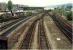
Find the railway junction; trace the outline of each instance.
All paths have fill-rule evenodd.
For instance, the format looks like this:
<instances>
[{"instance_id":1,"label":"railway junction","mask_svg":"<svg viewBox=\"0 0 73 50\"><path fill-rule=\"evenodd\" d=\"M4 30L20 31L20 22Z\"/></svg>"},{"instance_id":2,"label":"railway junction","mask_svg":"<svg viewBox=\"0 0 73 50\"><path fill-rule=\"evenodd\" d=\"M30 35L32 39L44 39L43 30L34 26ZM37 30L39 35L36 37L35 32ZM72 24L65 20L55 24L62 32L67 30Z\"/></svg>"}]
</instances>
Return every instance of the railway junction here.
<instances>
[{"instance_id":1,"label":"railway junction","mask_svg":"<svg viewBox=\"0 0 73 50\"><path fill-rule=\"evenodd\" d=\"M6 24L1 26L0 29L0 49L7 49L12 50L16 49L17 50L21 50L21 49L25 50L29 49L30 50L35 50L33 49L38 50L43 50L41 49L46 50L60 50L58 49L63 50L61 49L68 50L72 50L72 41L73 43L72 39L72 35L73 37L72 32L72 25L68 24L70 23L65 22L63 18L53 15L50 13L45 14L47 13L40 13L34 16L26 17L25 17L18 19L7 22Z\"/></svg>"}]
</instances>

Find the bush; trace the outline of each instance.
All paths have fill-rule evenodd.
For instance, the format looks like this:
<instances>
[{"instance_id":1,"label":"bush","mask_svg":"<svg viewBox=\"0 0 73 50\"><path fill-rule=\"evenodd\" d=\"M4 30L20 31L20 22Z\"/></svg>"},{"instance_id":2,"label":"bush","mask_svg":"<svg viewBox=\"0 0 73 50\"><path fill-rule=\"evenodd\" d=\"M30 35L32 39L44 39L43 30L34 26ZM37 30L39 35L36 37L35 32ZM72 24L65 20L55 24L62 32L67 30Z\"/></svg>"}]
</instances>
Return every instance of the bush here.
<instances>
[{"instance_id":1,"label":"bush","mask_svg":"<svg viewBox=\"0 0 73 50\"><path fill-rule=\"evenodd\" d=\"M72 12L70 11L68 12L66 12L66 14L67 20L71 21L72 19Z\"/></svg>"},{"instance_id":2,"label":"bush","mask_svg":"<svg viewBox=\"0 0 73 50\"><path fill-rule=\"evenodd\" d=\"M25 15L27 16L31 16L32 14L33 13L29 12Z\"/></svg>"}]
</instances>

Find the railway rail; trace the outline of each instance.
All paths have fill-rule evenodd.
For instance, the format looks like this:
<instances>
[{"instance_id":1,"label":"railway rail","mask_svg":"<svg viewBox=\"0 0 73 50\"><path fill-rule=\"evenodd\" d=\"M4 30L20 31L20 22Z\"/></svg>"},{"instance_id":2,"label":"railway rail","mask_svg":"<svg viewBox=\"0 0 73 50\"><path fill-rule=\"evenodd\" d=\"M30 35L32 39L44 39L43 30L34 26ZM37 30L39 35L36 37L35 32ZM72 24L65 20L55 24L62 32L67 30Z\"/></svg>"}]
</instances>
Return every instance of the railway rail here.
<instances>
[{"instance_id":1,"label":"railway rail","mask_svg":"<svg viewBox=\"0 0 73 50\"><path fill-rule=\"evenodd\" d=\"M36 28L35 28L38 22L39 22L37 31L38 30L38 36L37 36L37 39L35 39L36 40L38 41L38 45L39 47L37 49L51 49L50 44L48 43L48 41L47 41L48 39L46 38L46 35L45 35L44 25L43 25L43 15L42 18L40 18L34 21L28 31L27 31L26 36L24 37L23 44L21 45L20 49L32 49L32 47L31 46L33 42L33 39L34 39L33 37L34 37L34 34L36 31L35 30ZM34 31L35 31L35 32ZM38 40L37 39L38 39ZM35 49L36 49L36 48Z\"/></svg>"},{"instance_id":2,"label":"railway rail","mask_svg":"<svg viewBox=\"0 0 73 50\"><path fill-rule=\"evenodd\" d=\"M37 36L37 41L39 42L37 44L38 44L38 48L37 49L51 49L50 45L47 38L46 39L45 28L44 29L43 18L45 14L42 14L41 16L34 20L33 23L30 25L29 29L27 30L27 32L24 33L23 31L24 34L25 34L25 36L23 36L24 38L22 39L22 41L20 41L20 45L18 46L19 49L32 49L31 45L32 46L32 44L34 39L34 35L36 31L35 30L37 29L35 27L38 26L37 32L39 32L37 33L39 35ZM8 37L9 34L15 29L16 29L16 27L18 27L18 26L30 18L25 19L16 24L12 27L10 29L3 33L0 37L1 37L0 41L3 41L3 43L1 44L1 48L2 48L2 46L4 46L3 48L7 48L7 46L4 46L4 45L7 45L7 39L5 37ZM15 44L15 43L17 44L18 43L18 39L16 39L16 38L19 38L20 39L21 37L20 33L18 33L11 35L11 37L8 38L11 38L9 39L10 42L12 41L12 39L14 40L13 38L15 38L16 40L12 42L12 44ZM10 46L10 47L13 47L13 45ZM40 23L37 25L37 23ZM13 37L13 35L15 36ZM16 43L15 41L17 41ZM10 40L11 39L11 41ZM6 43L4 44L4 43ZM28 22L29 23L29 22ZM22 32L22 31L21 31ZM2 36L2 37L1 36ZM16 38L15 38L16 37ZM35 39L36 40L36 39ZM15 43L14 43L15 42ZM10 43L11 44L11 43ZM16 45L15 45L16 46ZM35 49L36 49L36 48Z\"/></svg>"},{"instance_id":3,"label":"railway rail","mask_svg":"<svg viewBox=\"0 0 73 50\"><path fill-rule=\"evenodd\" d=\"M13 44L15 44L18 41L18 38L21 34L20 33L17 33L18 30L20 30L23 25L28 22L29 23L28 21L34 21L36 19L36 17L33 17L32 19L30 19L31 17L28 17L26 19L24 19L16 23L16 24L14 24L14 25L10 26L10 28L6 29L1 32L0 32L0 46L1 46L0 49L2 49L2 48L5 49L5 48L11 48L13 46ZM28 21L26 21L27 19ZM20 26L19 28L18 26ZM3 41L2 43L1 41ZM6 44L8 44L6 45ZM28 19L29 19L29 20ZM33 20L32 20L33 19ZM26 22L25 21L26 21ZM25 23L24 22L25 22ZM10 44L9 44L10 43Z\"/></svg>"},{"instance_id":4,"label":"railway rail","mask_svg":"<svg viewBox=\"0 0 73 50\"><path fill-rule=\"evenodd\" d=\"M25 18L26 20L26 17L22 18L21 18L14 21L12 21L7 24L0 27L1 31L0 29L0 32L13 25L14 24L15 24L20 21L24 19Z\"/></svg>"},{"instance_id":5,"label":"railway rail","mask_svg":"<svg viewBox=\"0 0 73 50\"><path fill-rule=\"evenodd\" d=\"M24 22L30 18L30 17L27 18L23 19L25 18L21 19L23 20L17 21L13 23L15 25L8 24L11 25L9 28L5 29L3 31L2 30L0 34L2 34L0 36L6 36L7 35L15 29ZM17 22L17 23L16 24L16 22Z\"/></svg>"},{"instance_id":6,"label":"railway rail","mask_svg":"<svg viewBox=\"0 0 73 50\"><path fill-rule=\"evenodd\" d=\"M38 20L34 21L34 22L31 26L27 32L22 45L21 48L22 49L30 49L31 44L33 39L35 27L36 25L36 21Z\"/></svg>"},{"instance_id":7,"label":"railway rail","mask_svg":"<svg viewBox=\"0 0 73 50\"><path fill-rule=\"evenodd\" d=\"M72 43L73 40L72 39L73 34L72 33L72 25L71 25L63 20L62 18L55 15L50 15L49 13L50 16L54 21L61 31L64 33L71 43Z\"/></svg>"},{"instance_id":8,"label":"railway rail","mask_svg":"<svg viewBox=\"0 0 73 50\"><path fill-rule=\"evenodd\" d=\"M12 32L13 31L19 26L20 26L21 24L24 23L26 20L30 19L30 17L27 18L26 19L24 19L15 24L15 25L11 26L12 27L5 31L0 33L0 45L1 47L0 47L2 49L3 48L4 49L8 48L8 45L10 45L8 44L8 41L12 41L12 43L16 42L17 40L14 41L13 39L15 38L16 39L15 37L18 37L19 36L18 33L17 34L14 34L14 32ZM11 37L9 36L7 36L11 34L11 31L13 34ZM14 37L13 36L14 35ZM13 37L13 38L12 37ZM11 38L12 38L12 39ZM13 40L13 41L12 40ZM14 42L13 41L14 41ZM11 44L11 43L10 44Z\"/></svg>"},{"instance_id":9,"label":"railway rail","mask_svg":"<svg viewBox=\"0 0 73 50\"><path fill-rule=\"evenodd\" d=\"M47 38L46 37L48 36L46 36L44 27L43 22L44 21L43 18L41 19L40 20L38 28L38 37L39 49L51 49L50 45Z\"/></svg>"}]
</instances>

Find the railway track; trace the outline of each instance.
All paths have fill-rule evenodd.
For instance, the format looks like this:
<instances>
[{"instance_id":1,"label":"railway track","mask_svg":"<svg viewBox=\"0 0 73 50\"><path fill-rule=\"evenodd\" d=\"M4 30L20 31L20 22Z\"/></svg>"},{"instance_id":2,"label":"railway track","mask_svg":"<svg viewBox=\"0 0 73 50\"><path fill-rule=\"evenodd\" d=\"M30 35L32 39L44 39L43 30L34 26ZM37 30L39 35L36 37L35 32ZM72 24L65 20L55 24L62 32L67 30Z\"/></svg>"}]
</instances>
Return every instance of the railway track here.
<instances>
[{"instance_id":1,"label":"railway track","mask_svg":"<svg viewBox=\"0 0 73 50\"><path fill-rule=\"evenodd\" d=\"M50 16L54 21L59 28L69 40L72 44L73 39L72 41L72 35L73 37L72 32L72 26L66 22L61 18L54 15L50 15L49 13Z\"/></svg>"},{"instance_id":2,"label":"railway track","mask_svg":"<svg viewBox=\"0 0 73 50\"><path fill-rule=\"evenodd\" d=\"M3 33L1 36L4 37L4 40L3 40L4 42L1 44L3 46L7 44L7 39L6 39L7 37L9 38L9 42L10 42L9 46L10 45L10 47L9 48L13 48L13 44L15 46L17 45L18 42L20 42L19 46L15 48L19 48L19 49L32 49L32 47L31 47L34 41L34 34L35 34L35 32L37 32L36 34L37 34L38 36L35 35L37 39L37 41L36 44L38 44L38 48L37 49L50 49L51 48L47 38L46 39L45 28L44 28L44 24L43 24L43 17L44 17L44 14L39 17L37 19L33 20L32 24L30 26L28 29L27 32L24 33L22 30L21 32L23 32L24 35L22 39L22 41L18 41L18 37L20 39L21 38L21 33L18 33L17 32L14 34L14 31L12 35L8 36L10 32L11 33L13 30L16 29L16 27L18 27L21 24L27 20L28 20L29 18L23 20L16 24L12 27L10 29ZM7 46L3 47L3 48L7 48ZM2 39L0 39L1 42L3 38ZM12 41L12 44L11 44L11 41ZM38 27L38 29L36 29ZM34 49L36 49L35 47ZM29 23L29 22L26 22ZM38 22L38 25L37 25ZM2 44L5 43L5 44ZM13 36L15 36L13 37ZM17 37L15 38L15 37ZM17 39L15 40L15 39ZM36 27L36 28L35 27ZM35 31L36 30L36 31ZM6 38L5 38L6 37ZM10 40L11 39L11 40ZM35 40L36 40L36 39ZM16 43L16 44L15 43ZM15 44L15 45L14 44Z\"/></svg>"},{"instance_id":3,"label":"railway track","mask_svg":"<svg viewBox=\"0 0 73 50\"><path fill-rule=\"evenodd\" d=\"M38 48L35 47L34 49L51 49L50 45L47 40L49 39L46 38L45 31L43 23L43 18L39 18L41 19L38 19L34 21L29 29L26 34L24 38L23 43L20 48L21 49L32 49L32 47L31 47L34 42L33 42L35 31L36 33L35 28L36 30L35 26L36 27L38 22L39 22L37 31L39 32L35 34L39 34L37 35L39 36L35 35L37 36L37 39L34 39L38 41L39 42L36 42L38 46ZM35 46L35 45L34 44L34 46Z\"/></svg>"},{"instance_id":4,"label":"railway track","mask_svg":"<svg viewBox=\"0 0 73 50\"><path fill-rule=\"evenodd\" d=\"M13 44L15 44L15 42L17 42L18 40L17 40L20 35L19 33L15 33L16 31L14 31L16 28L18 28L18 26L20 26L21 24L24 23L26 20L30 19L30 17L29 17L20 21L19 22L11 26L12 27L6 30L6 31L0 33L0 45L1 46L0 49L6 49L6 48L11 48ZM12 42L9 44L9 42ZM10 47L7 46L10 45ZM13 36L15 36L13 37ZM9 36L10 35L10 36ZM16 38L15 38L16 37ZM16 39L16 40L15 39ZM12 43L12 44L11 44Z\"/></svg>"},{"instance_id":5,"label":"railway track","mask_svg":"<svg viewBox=\"0 0 73 50\"><path fill-rule=\"evenodd\" d=\"M5 29L3 31L2 30L0 34L2 34L0 36L7 36L7 35L11 33L9 32L11 32L17 28L17 27L30 18L29 16L28 18L24 18L26 19L22 18L24 19L17 21L17 24L16 22L12 23L15 25L8 24L11 25L9 28Z\"/></svg>"},{"instance_id":6,"label":"railway track","mask_svg":"<svg viewBox=\"0 0 73 50\"><path fill-rule=\"evenodd\" d=\"M11 26L10 26L10 28L8 28L2 31L2 32L0 32L0 45L1 46L0 49L6 49L6 48L9 48L9 49L12 48L14 44L18 42L18 37L20 37L20 35L22 35L23 30L22 29L24 29L24 28L22 28L24 26L26 27L26 25L29 27L30 24L27 24L27 23L32 23L36 19L37 19L36 16L35 17L32 17L32 18L31 17L27 17L26 19L24 19ZM27 19L28 21L26 21ZM3 42L1 42L2 40ZM18 26L20 26L18 27ZM39 18L39 17L38 17ZM31 18L31 19L30 18ZM29 19L29 20L28 19ZM26 22L25 21L26 21ZM21 31L20 30L21 30ZM20 31L20 32L19 31Z\"/></svg>"},{"instance_id":7,"label":"railway track","mask_svg":"<svg viewBox=\"0 0 73 50\"><path fill-rule=\"evenodd\" d=\"M20 21L24 19L25 18L26 20L26 17L22 18L21 18L14 21L12 21L7 24L0 27L1 31L0 29L0 32L6 29L14 24L15 24Z\"/></svg>"},{"instance_id":8,"label":"railway track","mask_svg":"<svg viewBox=\"0 0 73 50\"><path fill-rule=\"evenodd\" d=\"M20 21L27 18L27 16L23 17L22 17L18 19L8 22L7 22L3 25L0 27L0 32L6 29L14 24L15 24Z\"/></svg>"},{"instance_id":9,"label":"railway track","mask_svg":"<svg viewBox=\"0 0 73 50\"><path fill-rule=\"evenodd\" d=\"M23 43L21 47L21 49L30 49L31 48L31 44L33 40L34 32L37 20L33 22L31 26L27 32L25 37L24 38Z\"/></svg>"},{"instance_id":10,"label":"railway track","mask_svg":"<svg viewBox=\"0 0 73 50\"><path fill-rule=\"evenodd\" d=\"M38 29L38 37L39 49L51 49L50 45L47 38L46 37L45 31L43 23L43 19L44 18L40 19Z\"/></svg>"}]
</instances>

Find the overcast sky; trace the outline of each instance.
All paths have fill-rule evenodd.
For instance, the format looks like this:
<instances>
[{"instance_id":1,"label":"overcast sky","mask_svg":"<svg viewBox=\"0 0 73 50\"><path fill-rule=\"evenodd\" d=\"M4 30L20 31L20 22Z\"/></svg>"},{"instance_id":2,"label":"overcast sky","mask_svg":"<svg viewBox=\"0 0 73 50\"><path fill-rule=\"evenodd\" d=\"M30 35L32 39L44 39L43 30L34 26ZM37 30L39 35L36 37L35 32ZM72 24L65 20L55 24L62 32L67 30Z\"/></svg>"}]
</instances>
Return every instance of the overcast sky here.
<instances>
[{"instance_id":1,"label":"overcast sky","mask_svg":"<svg viewBox=\"0 0 73 50\"><path fill-rule=\"evenodd\" d=\"M44 6L55 5L67 3L73 3L73 0L10 0L15 4L21 4L31 6ZM0 0L0 2L6 2L7 4L8 0Z\"/></svg>"}]
</instances>

